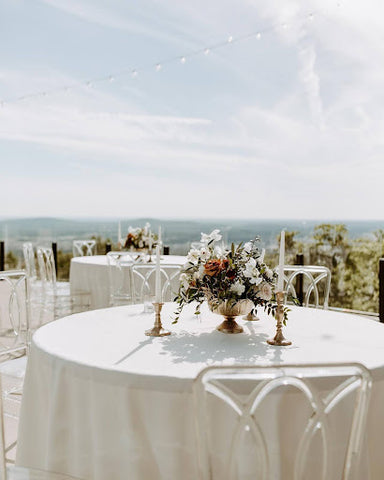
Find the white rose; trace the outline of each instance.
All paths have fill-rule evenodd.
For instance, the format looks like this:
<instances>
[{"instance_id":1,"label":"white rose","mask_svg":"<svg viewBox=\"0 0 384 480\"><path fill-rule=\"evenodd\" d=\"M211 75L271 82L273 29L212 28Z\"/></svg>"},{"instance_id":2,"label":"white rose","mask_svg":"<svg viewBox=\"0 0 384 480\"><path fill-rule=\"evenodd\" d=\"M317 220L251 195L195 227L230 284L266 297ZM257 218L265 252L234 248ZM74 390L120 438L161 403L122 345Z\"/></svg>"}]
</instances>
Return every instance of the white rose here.
<instances>
[{"instance_id":1,"label":"white rose","mask_svg":"<svg viewBox=\"0 0 384 480\"><path fill-rule=\"evenodd\" d=\"M272 290L271 286L267 283L263 283L259 288L258 293L258 297L263 300L267 301L271 300L272 296Z\"/></svg>"},{"instance_id":2,"label":"white rose","mask_svg":"<svg viewBox=\"0 0 384 480\"><path fill-rule=\"evenodd\" d=\"M240 296L244 293L245 289L245 286L239 281L237 281L230 287L230 291L234 293L238 296Z\"/></svg>"}]
</instances>

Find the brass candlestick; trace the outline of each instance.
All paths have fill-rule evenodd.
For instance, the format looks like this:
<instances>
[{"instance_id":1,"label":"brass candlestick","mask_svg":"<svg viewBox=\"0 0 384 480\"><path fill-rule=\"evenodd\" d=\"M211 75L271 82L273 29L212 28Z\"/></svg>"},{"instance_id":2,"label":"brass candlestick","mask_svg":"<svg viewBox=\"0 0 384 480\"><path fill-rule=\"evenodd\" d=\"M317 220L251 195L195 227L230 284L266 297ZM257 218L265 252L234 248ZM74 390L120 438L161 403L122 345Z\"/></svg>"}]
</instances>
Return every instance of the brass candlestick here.
<instances>
[{"instance_id":1,"label":"brass candlestick","mask_svg":"<svg viewBox=\"0 0 384 480\"><path fill-rule=\"evenodd\" d=\"M152 336L159 337L166 336L171 334L171 332L166 330L162 327L161 316L161 311L164 304L162 303L154 302L153 304L155 312L155 319L154 326L150 329L145 331L145 335L148 336Z\"/></svg>"},{"instance_id":2,"label":"brass candlestick","mask_svg":"<svg viewBox=\"0 0 384 480\"><path fill-rule=\"evenodd\" d=\"M292 344L292 341L286 340L282 332L284 313L284 292L276 292L277 305L276 314L276 333L273 339L266 340L269 345L283 346L287 346Z\"/></svg>"}]
</instances>

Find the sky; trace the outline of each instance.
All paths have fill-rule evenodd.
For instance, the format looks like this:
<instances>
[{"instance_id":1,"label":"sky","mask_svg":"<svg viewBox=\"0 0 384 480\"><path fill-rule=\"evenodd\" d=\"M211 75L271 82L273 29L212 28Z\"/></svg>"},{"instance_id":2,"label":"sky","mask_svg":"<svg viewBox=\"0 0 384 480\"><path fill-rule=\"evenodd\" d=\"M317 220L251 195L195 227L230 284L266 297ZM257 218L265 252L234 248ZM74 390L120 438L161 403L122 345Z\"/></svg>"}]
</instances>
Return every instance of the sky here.
<instances>
[{"instance_id":1,"label":"sky","mask_svg":"<svg viewBox=\"0 0 384 480\"><path fill-rule=\"evenodd\" d=\"M384 136L384 7L381 0L305 0L161 0L0 0L0 217L54 216L59 217L111 217L299 219L384 219L382 204Z\"/></svg>"}]
</instances>

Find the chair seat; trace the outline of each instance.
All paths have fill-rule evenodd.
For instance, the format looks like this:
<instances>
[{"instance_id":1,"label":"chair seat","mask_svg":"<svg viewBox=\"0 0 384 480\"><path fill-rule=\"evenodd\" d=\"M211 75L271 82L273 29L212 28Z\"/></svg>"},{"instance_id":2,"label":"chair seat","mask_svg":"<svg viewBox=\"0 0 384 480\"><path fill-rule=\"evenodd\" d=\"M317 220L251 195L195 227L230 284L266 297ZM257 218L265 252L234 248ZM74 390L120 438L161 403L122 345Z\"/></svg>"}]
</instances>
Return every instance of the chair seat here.
<instances>
[{"instance_id":1,"label":"chair seat","mask_svg":"<svg viewBox=\"0 0 384 480\"><path fill-rule=\"evenodd\" d=\"M7 480L80 480L79 478L57 473L51 473L38 470L21 467L9 466L7 469Z\"/></svg>"},{"instance_id":2,"label":"chair seat","mask_svg":"<svg viewBox=\"0 0 384 480\"><path fill-rule=\"evenodd\" d=\"M18 358L8 360L0 363L0 375L6 375L11 377L20 378L24 378L26 369L27 361L27 356L25 355Z\"/></svg>"}]
</instances>

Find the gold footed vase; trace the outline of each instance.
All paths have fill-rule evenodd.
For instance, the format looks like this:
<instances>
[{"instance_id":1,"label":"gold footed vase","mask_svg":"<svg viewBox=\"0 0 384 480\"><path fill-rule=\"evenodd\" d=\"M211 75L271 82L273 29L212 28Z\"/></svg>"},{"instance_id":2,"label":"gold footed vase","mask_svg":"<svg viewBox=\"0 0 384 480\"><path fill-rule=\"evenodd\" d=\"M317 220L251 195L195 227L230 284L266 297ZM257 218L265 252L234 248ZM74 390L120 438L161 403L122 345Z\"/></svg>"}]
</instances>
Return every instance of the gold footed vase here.
<instances>
[{"instance_id":1,"label":"gold footed vase","mask_svg":"<svg viewBox=\"0 0 384 480\"><path fill-rule=\"evenodd\" d=\"M224 320L216 329L221 332L229 334L243 333L243 328L239 325L237 323L235 319L238 316L242 315L246 315L251 312L254 306L252 301L247 299L243 299L235 303L233 301L225 300L218 304L214 301L208 299L208 304L210 309L213 313L218 314L224 316Z\"/></svg>"}]
</instances>

